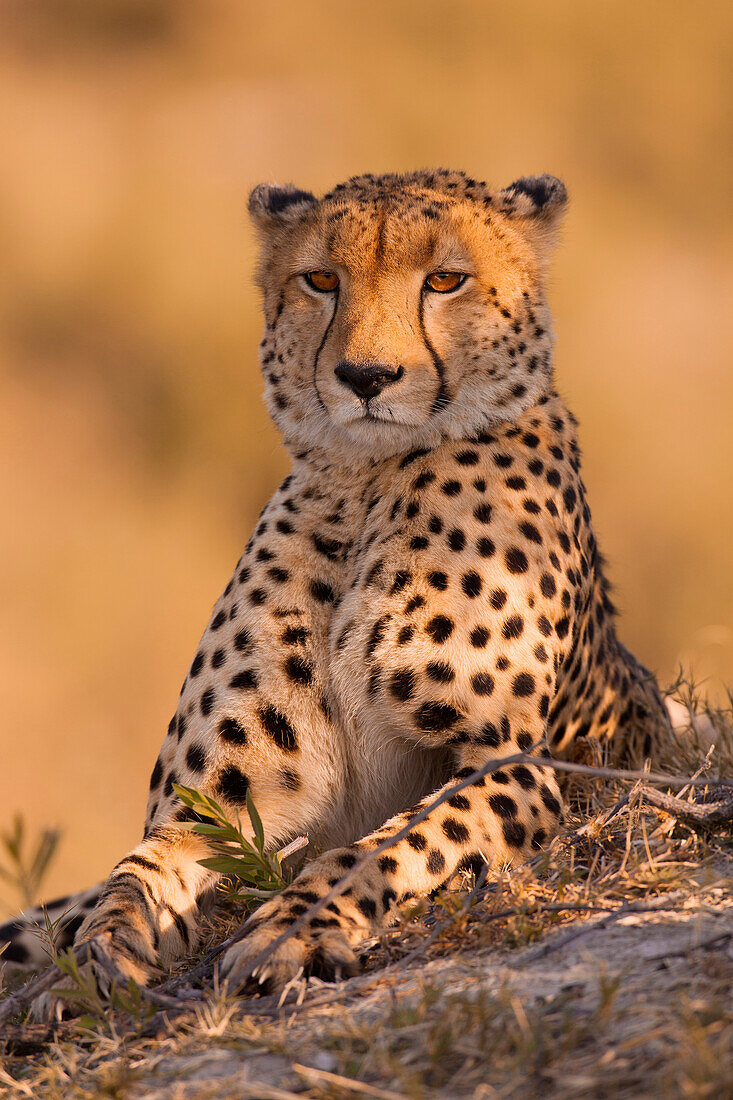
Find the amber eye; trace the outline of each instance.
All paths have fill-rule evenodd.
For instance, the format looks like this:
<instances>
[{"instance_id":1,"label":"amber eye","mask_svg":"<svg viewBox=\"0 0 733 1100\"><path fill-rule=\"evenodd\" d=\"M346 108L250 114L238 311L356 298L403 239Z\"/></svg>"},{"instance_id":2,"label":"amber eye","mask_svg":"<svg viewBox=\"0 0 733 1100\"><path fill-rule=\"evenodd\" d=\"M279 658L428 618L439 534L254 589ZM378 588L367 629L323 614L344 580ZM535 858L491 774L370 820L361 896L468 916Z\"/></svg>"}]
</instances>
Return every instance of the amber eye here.
<instances>
[{"instance_id":1,"label":"amber eye","mask_svg":"<svg viewBox=\"0 0 733 1100\"><path fill-rule=\"evenodd\" d=\"M435 272L427 276L424 286L429 290L440 293L449 293L459 288L465 281L467 277L465 274L457 272Z\"/></svg>"},{"instance_id":2,"label":"amber eye","mask_svg":"<svg viewBox=\"0 0 733 1100\"><path fill-rule=\"evenodd\" d=\"M314 271L305 273L304 277L309 286L322 293L327 293L335 291L339 285L339 278L335 273L327 271Z\"/></svg>"}]
</instances>

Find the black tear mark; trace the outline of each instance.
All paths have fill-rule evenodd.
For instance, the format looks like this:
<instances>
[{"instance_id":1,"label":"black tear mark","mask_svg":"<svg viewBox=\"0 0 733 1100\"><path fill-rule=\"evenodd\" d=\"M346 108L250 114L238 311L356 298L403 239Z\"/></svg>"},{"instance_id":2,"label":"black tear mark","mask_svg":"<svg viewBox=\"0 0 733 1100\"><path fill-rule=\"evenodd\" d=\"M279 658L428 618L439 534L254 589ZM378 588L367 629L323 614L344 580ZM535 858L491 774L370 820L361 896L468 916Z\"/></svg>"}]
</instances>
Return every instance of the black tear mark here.
<instances>
[{"instance_id":1,"label":"black tear mark","mask_svg":"<svg viewBox=\"0 0 733 1100\"><path fill-rule=\"evenodd\" d=\"M426 331L424 320L424 297L421 295L418 313L419 327L423 341L430 355L435 368L439 383L437 392L430 411L430 416L434 415L449 404L449 397L445 381L445 370L443 361L430 341Z\"/></svg>"},{"instance_id":2,"label":"black tear mark","mask_svg":"<svg viewBox=\"0 0 733 1100\"><path fill-rule=\"evenodd\" d=\"M319 404L324 411L328 411L323 401L318 387L317 376L317 369L320 355L328 338L338 308L339 298L339 288L337 287L334 296L334 305L332 314L329 320L318 348L314 359L313 372L313 382Z\"/></svg>"}]
</instances>

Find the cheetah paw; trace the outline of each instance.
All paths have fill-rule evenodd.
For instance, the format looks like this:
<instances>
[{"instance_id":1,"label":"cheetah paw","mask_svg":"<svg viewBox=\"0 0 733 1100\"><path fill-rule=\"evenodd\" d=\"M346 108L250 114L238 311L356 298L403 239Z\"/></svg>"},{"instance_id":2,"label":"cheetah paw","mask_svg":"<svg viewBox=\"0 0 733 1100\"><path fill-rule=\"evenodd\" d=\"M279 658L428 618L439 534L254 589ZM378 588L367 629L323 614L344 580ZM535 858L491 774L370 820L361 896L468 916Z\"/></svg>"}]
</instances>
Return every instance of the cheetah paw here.
<instances>
[{"instance_id":1,"label":"cheetah paw","mask_svg":"<svg viewBox=\"0 0 733 1100\"><path fill-rule=\"evenodd\" d=\"M244 939L232 945L224 954L221 971L231 988L239 990L248 989L277 994L301 974L318 977L327 981L334 981L357 974L360 968L359 960L344 930L339 927L314 928L309 924L294 933L282 943L254 970L249 969L260 954L271 946L282 934L285 929L281 923L268 920L259 925Z\"/></svg>"},{"instance_id":2,"label":"cheetah paw","mask_svg":"<svg viewBox=\"0 0 733 1100\"><path fill-rule=\"evenodd\" d=\"M130 981L144 988L149 982L156 968L134 960L114 945L112 933L99 933L85 942L89 948L89 958L78 967L79 981L66 973L59 975L55 987L65 992L56 993L51 990L41 994L32 1001L31 1014L36 1022L49 1024L87 1012L91 1000L109 1001L114 984L126 990Z\"/></svg>"}]
</instances>

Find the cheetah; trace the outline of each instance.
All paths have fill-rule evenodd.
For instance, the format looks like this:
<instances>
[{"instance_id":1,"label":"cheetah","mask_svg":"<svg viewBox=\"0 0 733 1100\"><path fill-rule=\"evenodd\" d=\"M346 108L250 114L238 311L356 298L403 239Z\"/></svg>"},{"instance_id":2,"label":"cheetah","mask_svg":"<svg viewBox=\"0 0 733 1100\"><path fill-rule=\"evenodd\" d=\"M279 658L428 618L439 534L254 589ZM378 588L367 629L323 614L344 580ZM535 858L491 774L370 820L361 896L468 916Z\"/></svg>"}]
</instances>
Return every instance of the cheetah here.
<instances>
[{"instance_id":1,"label":"cheetah","mask_svg":"<svg viewBox=\"0 0 733 1100\"><path fill-rule=\"evenodd\" d=\"M240 815L250 791L272 850L305 833L316 852L284 891L249 918L246 935L222 956L222 974L237 986L252 960L352 868L353 886L276 948L261 979L275 992L301 971L328 977L357 972L360 944L393 921L406 899L429 895L478 858L493 872L527 861L555 835L563 819L562 798L552 768L530 760L541 752L569 756L578 738L598 739L617 760L635 744L647 752L669 723L656 681L620 643L581 475L575 420L554 388L552 324L546 296L547 268L567 201L565 185L551 175L523 178L498 191L460 172L441 170L350 178L320 199L291 185L259 185L248 204L261 247L257 278L263 297L265 328L260 350L267 406L292 457L292 470L267 504L200 641L152 773L143 840L114 868L105 884L82 895L65 935L93 945L105 968L141 985L196 949L219 876L200 862L209 854L205 838L185 828L192 815L175 792L177 782L197 787ZM503 766L451 796L411 829L410 820L441 793L491 760L529 753L530 762ZM33 937L17 921L0 929L10 962L43 963ZM360 864L360 856L407 829L382 857Z\"/></svg>"}]
</instances>

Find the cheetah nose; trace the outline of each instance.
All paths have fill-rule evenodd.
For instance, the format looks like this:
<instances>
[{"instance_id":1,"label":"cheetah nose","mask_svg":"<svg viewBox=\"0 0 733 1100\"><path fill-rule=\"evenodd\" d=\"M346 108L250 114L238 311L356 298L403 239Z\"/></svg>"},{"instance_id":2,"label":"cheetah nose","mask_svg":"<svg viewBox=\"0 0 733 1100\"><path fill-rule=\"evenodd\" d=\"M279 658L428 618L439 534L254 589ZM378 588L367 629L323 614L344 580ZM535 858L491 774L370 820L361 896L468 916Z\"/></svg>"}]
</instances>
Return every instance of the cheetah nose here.
<instances>
[{"instance_id":1,"label":"cheetah nose","mask_svg":"<svg viewBox=\"0 0 733 1100\"><path fill-rule=\"evenodd\" d=\"M377 395L387 386L399 380L405 372L401 366L393 367L380 363L358 363L342 359L335 368L335 373L340 382L351 389L358 396L367 400Z\"/></svg>"}]
</instances>

